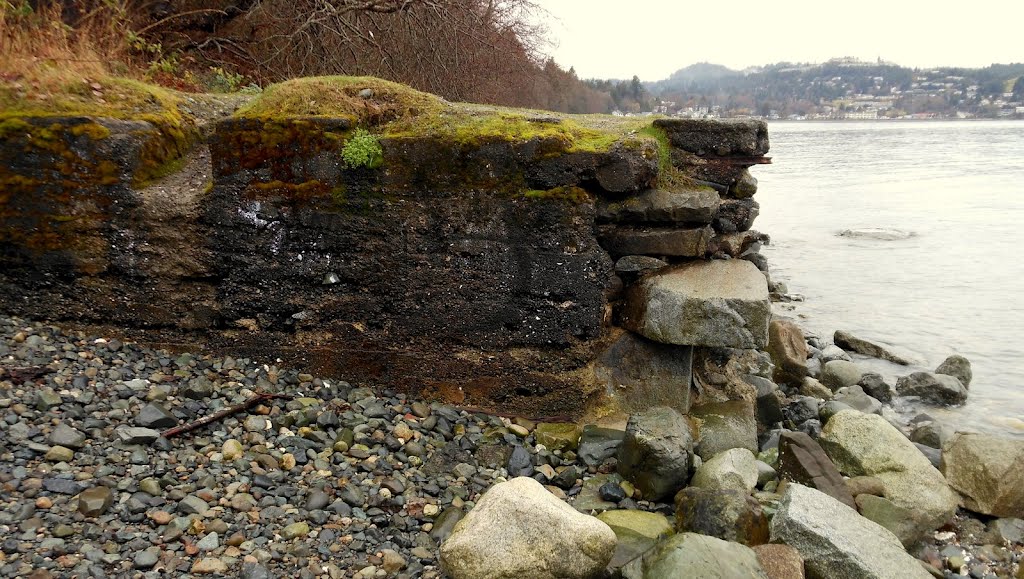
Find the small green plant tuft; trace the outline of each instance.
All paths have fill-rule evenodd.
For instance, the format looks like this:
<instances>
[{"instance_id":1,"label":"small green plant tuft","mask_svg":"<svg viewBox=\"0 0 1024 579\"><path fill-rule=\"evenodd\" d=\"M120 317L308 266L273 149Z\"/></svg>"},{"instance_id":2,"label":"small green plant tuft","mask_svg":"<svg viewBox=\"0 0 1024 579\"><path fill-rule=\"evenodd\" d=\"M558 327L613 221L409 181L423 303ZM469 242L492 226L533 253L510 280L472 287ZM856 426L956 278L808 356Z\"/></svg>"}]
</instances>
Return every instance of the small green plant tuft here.
<instances>
[{"instance_id":1,"label":"small green plant tuft","mask_svg":"<svg viewBox=\"0 0 1024 579\"><path fill-rule=\"evenodd\" d=\"M357 128L345 144L342 150L342 157L346 167L351 168L365 167L373 169L379 167L383 162L383 151L378 138L362 128Z\"/></svg>"},{"instance_id":2,"label":"small green plant tuft","mask_svg":"<svg viewBox=\"0 0 1024 579\"><path fill-rule=\"evenodd\" d=\"M211 66L209 69L212 77L210 82L211 88L217 91L222 92L234 93L243 88L244 76L235 72L226 71L224 68Z\"/></svg>"}]
</instances>

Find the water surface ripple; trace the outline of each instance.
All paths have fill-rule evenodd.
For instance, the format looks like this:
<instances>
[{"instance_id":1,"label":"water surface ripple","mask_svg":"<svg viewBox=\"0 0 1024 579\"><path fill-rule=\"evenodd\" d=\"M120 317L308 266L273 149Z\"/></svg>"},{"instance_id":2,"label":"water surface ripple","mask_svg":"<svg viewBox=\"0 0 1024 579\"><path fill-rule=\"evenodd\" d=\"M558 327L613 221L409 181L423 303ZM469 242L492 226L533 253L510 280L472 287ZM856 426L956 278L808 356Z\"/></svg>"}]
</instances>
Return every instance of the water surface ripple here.
<instances>
[{"instance_id":1,"label":"water surface ripple","mask_svg":"<svg viewBox=\"0 0 1024 579\"><path fill-rule=\"evenodd\" d=\"M1024 121L942 122L772 123L769 127L773 164L752 169L759 182L761 213L755 228L771 235L773 244L765 249L775 278L786 282L791 292L805 295L806 302L776 307L778 312L798 319L802 326L826 338L837 328L893 347L921 363L912 369L934 369L948 354L959 353L971 359L974 375L968 403L960 409L932 412L953 421L961 428L1024 436L1024 266L1021 262L1021 225L1024 221ZM863 362L892 379L911 370L887 363L867 360ZM874 229L894 235L870 235Z\"/></svg>"}]
</instances>

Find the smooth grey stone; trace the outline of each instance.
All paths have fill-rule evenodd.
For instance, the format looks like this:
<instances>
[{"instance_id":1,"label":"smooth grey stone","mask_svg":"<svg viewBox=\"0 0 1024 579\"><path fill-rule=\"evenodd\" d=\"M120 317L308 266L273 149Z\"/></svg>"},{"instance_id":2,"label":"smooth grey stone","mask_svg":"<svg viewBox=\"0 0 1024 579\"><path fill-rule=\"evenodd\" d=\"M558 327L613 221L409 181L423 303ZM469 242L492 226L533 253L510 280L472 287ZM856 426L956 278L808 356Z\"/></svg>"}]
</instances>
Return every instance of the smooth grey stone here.
<instances>
[{"instance_id":1,"label":"smooth grey stone","mask_svg":"<svg viewBox=\"0 0 1024 579\"><path fill-rule=\"evenodd\" d=\"M48 440L51 444L77 450L84 446L87 439L86 435L78 430L63 423L60 423L55 427Z\"/></svg>"}]
</instances>

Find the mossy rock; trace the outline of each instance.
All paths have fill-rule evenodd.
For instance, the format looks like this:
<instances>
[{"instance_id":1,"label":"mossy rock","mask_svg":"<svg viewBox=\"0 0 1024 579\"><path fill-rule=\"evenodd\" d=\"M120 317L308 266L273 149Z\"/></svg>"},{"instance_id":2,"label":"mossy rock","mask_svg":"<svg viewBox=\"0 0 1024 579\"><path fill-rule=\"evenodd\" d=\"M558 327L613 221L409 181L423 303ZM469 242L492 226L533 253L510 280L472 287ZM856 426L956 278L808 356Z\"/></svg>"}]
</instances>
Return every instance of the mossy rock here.
<instances>
[{"instance_id":1,"label":"mossy rock","mask_svg":"<svg viewBox=\"0 0 1024 579\"><path fill-rule=\"evenodd\" d=\"M184 96L173 91L134 80L114 77L104 77L88 85L80 82L68 82L60 85L44 99L34 98L12 83L0 83L0 141L27 134L32 147L61 155L67 139L61 132L67 129L73 137L86 137L96 142L108 138L112 135L99 119L144 121L152 125L157 132L139 131L136 136L144 140L132 178L133 184L140 186L170 171L166 166L186 154L199 138L199 131L193 118L183 110ZM62 118L87 118L93 121L88 123L74 123L65 128ZM53 123L39 122L51 118ZM92 85L100 86L102 90L93 89Z\"/></svg>"},{"instance_id":2,"label":"mossy rock","mask_svg":"<svg viewBox=\"0 0 1024 579\"><path fill-rule=\"evenodd\" d=\"M546 144L546 154L555 155L570 152L605 152L619 142L637 143L654 138L647 132L640 131L650 123L647 119L614 117L609 115L566 115L544 111L448 102L438 97L395 83L371 77L326 76L294 79L268 87L258 98L236 112L236 117L276 120L292 117L316 117L346 119L359 126L374 128L384 139L439 139L453 145L476 147L498 142L523 143L534 140Z\"/></svg>"}]
</instances>

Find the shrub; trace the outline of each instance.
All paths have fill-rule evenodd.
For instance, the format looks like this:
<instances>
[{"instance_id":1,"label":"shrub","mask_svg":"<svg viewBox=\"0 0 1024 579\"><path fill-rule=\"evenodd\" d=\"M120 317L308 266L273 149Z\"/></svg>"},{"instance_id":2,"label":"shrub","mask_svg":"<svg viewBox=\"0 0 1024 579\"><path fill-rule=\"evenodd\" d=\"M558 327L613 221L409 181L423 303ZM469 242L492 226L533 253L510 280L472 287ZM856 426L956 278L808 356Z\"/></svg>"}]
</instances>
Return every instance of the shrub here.
<instances>
[{"instance_id":1,"label":"shrub","mask_svg":"<svg viewBox=\"0 0 1024 579\"><path fill-rule=\"evenodd\" d=\"M383 162L383 152L378 138L362 128L357 128L345 144L342 151L342 158L347 168L355 168L362 167L375 168L380 166Z\"/></svg>"}]
</instances>

